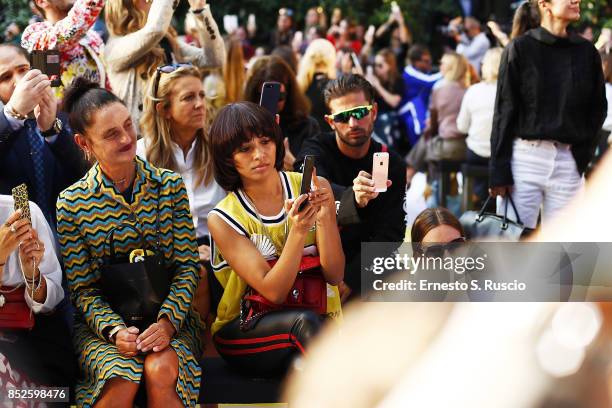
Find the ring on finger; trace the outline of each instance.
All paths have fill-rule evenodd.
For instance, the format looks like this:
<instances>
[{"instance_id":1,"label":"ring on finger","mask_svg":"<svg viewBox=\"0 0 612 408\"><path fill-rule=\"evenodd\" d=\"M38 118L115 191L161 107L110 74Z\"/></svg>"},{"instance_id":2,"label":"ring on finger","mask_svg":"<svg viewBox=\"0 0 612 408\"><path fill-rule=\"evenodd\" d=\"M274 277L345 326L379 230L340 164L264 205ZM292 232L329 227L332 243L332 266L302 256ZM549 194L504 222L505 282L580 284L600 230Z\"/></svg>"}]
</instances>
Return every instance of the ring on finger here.
<instances>
[{"instance_id":1,"label":"ring on finger","mask_svg":"<svg viewBox=\"0 0 612 408\"><path fill-rule=\"evenodd\" d=\"M10 230L13 234L16 233L16 229L15 229L14 225L11 224L10 226Z\"/></svg>"}]
</instances>

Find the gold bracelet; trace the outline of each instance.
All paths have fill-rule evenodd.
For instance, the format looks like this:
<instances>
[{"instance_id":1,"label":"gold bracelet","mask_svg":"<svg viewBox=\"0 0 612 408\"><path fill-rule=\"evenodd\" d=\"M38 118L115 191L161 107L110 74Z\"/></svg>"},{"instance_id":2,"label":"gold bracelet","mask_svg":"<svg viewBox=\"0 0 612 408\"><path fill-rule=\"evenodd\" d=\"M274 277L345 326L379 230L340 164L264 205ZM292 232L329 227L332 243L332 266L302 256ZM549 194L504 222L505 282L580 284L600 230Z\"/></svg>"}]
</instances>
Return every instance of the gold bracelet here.
<instances>
[{"instance_id":1,"label":"gold bracelet","mask_svg":"<svg viewBox=\"0 0 612 408\"><path fill-rule=\"evenodd\" d=\"M25 120L27 119L27 115L23 115L19 113L9 104L8 103L5 107L8 114L12 117L18 120Z\"/></svg>"}]
</instances>

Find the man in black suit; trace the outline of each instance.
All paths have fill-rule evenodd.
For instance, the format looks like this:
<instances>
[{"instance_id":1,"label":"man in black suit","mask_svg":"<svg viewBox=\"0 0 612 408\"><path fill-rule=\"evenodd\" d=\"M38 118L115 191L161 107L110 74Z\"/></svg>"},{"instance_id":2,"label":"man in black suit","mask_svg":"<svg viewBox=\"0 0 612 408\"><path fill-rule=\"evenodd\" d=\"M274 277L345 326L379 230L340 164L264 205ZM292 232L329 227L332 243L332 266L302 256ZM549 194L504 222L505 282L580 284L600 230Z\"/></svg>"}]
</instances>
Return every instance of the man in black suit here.
<instances>
[{"instance_id":1,"label":"man in black suit","mask_svg":"<svg viewBox=\"0 0 612 408\"><path fill-rule=\"evenodd\" d=\"M38 70L31 70L27 52L21 48L12 44L0 44L0 100L4 105L0 113L0 194L11 194L11 188L26 182L30 200L38 205L52 227L56 225L55 205L57 197L61 191L79 179L87 171L87 165L76 145L66 117L57 115L57 103L50 85L49 78Z\"/></svg>"}]
</instances>

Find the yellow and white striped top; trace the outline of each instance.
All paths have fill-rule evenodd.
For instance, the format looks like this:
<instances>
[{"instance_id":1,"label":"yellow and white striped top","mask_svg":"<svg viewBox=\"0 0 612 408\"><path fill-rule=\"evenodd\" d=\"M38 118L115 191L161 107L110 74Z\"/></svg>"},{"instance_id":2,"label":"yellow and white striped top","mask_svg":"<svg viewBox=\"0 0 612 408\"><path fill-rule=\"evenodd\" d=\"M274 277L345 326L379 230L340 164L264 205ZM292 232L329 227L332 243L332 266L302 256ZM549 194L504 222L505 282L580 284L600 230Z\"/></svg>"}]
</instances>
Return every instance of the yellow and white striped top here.
<instances>
[{"instance_id":1,"label":"yellow and white striped top","mask_svg":"<svg viewBox=\"0 0 612 408\"><path fill-rule=\"evenodd\" d=\"M255 209L243 191L239 190L228 194L208 215L216 214L239 234L250 239L267 261L278 257L276 248L282 248L286 239L286 230L285 225L286 213L284 208L277 214L273 216L258 215ZM212 241L212 266L215 276L224 289L223 294L218 306L216 319L211 329L213 335L224 325L238 316L240 311L240 303L247 287L246 283L232 268ZM286 199L296 199L299 195L302 174L293 172L280 172L281 182ZM328 297L327 306L328 316L334 318L341 318L341 312L340 299L337 287L328 284L327 293ZM318 255L316 244L316 230L314 227L308 234L304 244L303 255ZM262 223L266 226L265 232Z\"/></svg>"}]
</instances>

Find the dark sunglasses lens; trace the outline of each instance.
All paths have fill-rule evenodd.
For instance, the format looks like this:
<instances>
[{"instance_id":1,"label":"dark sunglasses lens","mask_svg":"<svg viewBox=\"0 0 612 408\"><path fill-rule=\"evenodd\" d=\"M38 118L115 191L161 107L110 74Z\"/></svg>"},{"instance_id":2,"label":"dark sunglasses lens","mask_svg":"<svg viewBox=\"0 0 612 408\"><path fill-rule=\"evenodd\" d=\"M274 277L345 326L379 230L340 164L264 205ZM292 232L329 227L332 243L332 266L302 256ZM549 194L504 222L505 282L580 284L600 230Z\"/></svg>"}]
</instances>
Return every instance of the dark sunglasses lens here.
<instances>
[{"instance_id":1,"label":"dark sunglasses lens","mask_svg":"<svg viewBox=\"0 0 612 408\"><path fill-rule=\"evenodd\" d=\"M423 248L423 252L425 257L432 258L442 258L444 254L445 249L444 246L440 245L433 245L431 246L427 246Z\"/></svg>"},{"instance_id":2,"label":"dark sunglasses lens","mask_svg":"<svg viewBox=\"0 0 612 408\"><path fill-rule=\"evenodd\" d=\"M366 116L368 112L367 108L361 108L354 110L352 115L355 119L359 120Z\"/></svg>"},{"instance_id":3,"label":"dark sunglasses lens","mask_svg":"<svg viewBox=\"0 0 612 408\"><path fill-rule=\"evenodd\" d=\"M346 123L349 121L349 117L348 112L344 112L336 114L332 117L334 118L334 122L339 123Z\"/></svg>"},{"instance_id":4,"label":"dark sunglasses lens","mask_svg":"<svg viewBox=\"0 0 612 408\"><path fill-rule=\"evenodd\" d=\"M339 113L334 116L334 122L341 123L347 123L351 117L356 118L354 119L360 120L368 114L368 109L364 107L365 108L358 108L348 111Z\"/></svg>"}]
</instances>

